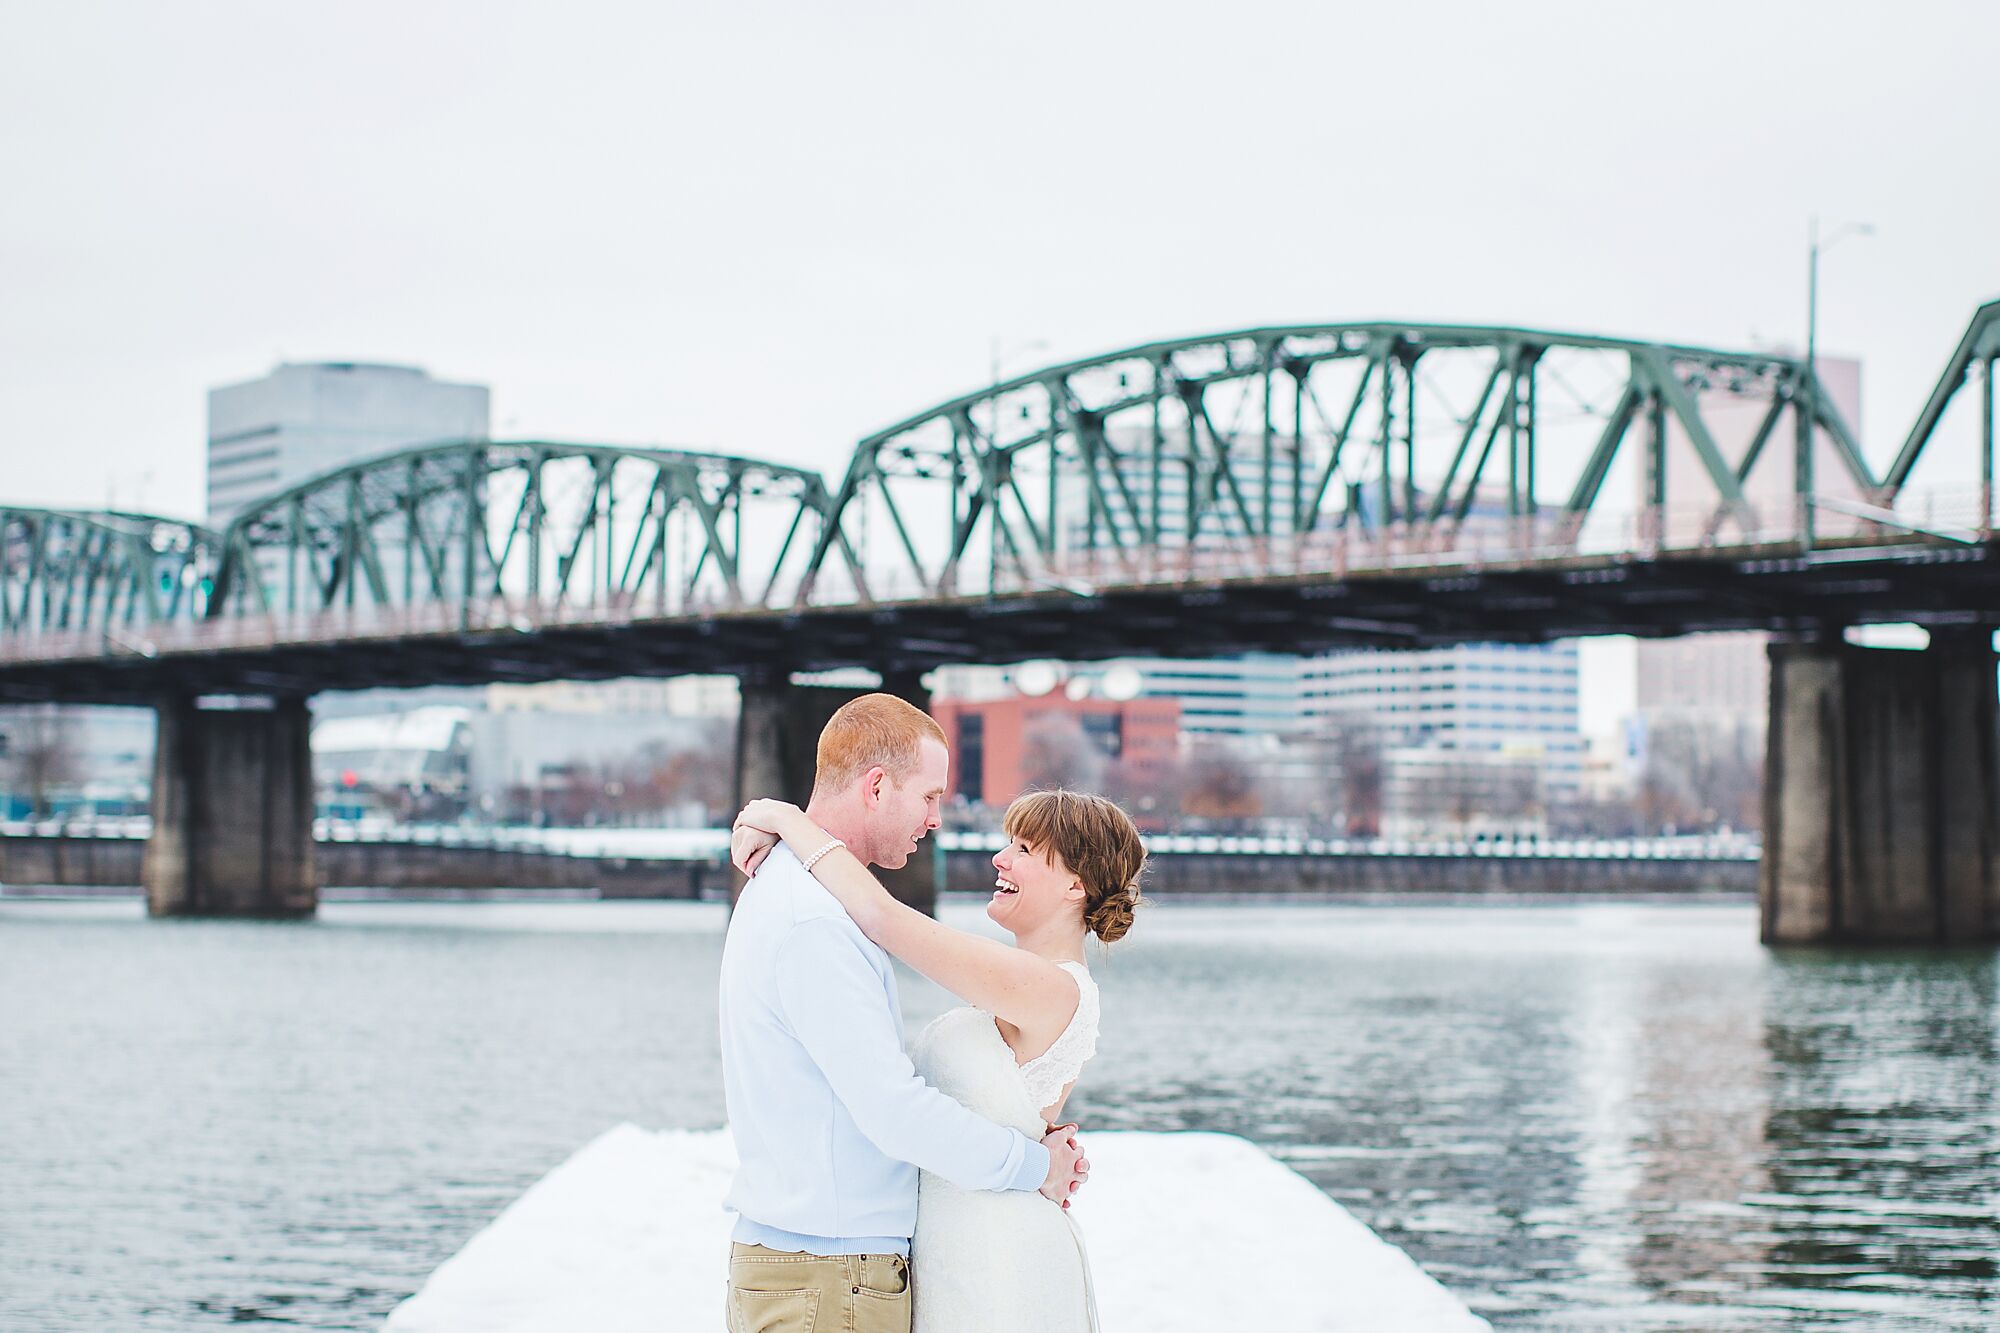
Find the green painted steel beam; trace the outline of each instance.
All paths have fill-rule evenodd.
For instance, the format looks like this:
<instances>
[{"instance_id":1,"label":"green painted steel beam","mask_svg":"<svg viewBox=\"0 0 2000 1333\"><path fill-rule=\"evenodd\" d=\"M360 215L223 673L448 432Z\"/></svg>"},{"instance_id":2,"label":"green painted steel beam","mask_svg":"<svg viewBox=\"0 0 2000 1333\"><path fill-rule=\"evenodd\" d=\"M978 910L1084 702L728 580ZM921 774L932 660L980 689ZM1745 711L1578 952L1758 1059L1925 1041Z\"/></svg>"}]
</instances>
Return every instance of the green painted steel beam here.
<instances>
[{"instance_id":1,"label":"green painted steel beam","mask_svg":"<svg viewBox=\"0 0 2000 1333\"><path fill-rule=\"evenodd\" d=\"M1990 362L2000 354L2000 300L1983 304L1973 316L1898 453L1881 480L1879 494L1887 501L1901 490L1935 432L1947 407L1967 378L1975 362Z\"/></svg>"},{"instance_id":2,"label":"green painted steel beam","mask_svg":"<svg viewBox=\"0 0 2000 1333\"><path fill-rule=\"evenodd\" d=\"M1876 480L1855 434L1795 357L1512 327L1370 322L1270 326L1150 343L1053 365L953 398L862 439L833 489L814 471L721 454L550 441L448 441L354 462L255 501L220 533L150 515L0 508L0 634L67 632L232 616L393 613L442 606L468 628L555 608L790 608L877 595L998 596L1100 569L1114 577L1193 577L1203 551L1256 560L1276 542L1333 542L1350 523L1447 542L1484 505L1532 521L1550 485L1572 537L1581 530L1636 422L1646 421L1644 501L1656 515L1667 500L1668 428L1687 442L1711 510L1706 535L1731 516L1752 523L1744 487L1789 408L1802 441L1822 430L1860 489L1884 503L1903 486L1964 380L1985 367L1983 407L2000 341L2000 301L1981 306L1897 458ZM1757 429L1739 458L1714 406L1720 397L1758 403ZM1584 397L1565 373L1577 359L1611 367ZM1504 446L1505 482L1485 478Z\"/></svg>"},{"instance_id":3,"label":"green painted steel beam","mask_svg":"<svg viewBox=\"0 0 2000 1333\"><path fill-rule=\"evenodd\" d=\"M1243 342L1263 343L1346 334L1387 341L1402 338L1419 343L1427 350L1449 348L1479 348L1507 344L1628 352L1657 351L1677 360L1780 371L1802 364L1799 359L1772 353L1735 351L1686 345L1503 326L1361 323L1265 326L1191 338L1143 344L1047 367L943 402L864 437L857 447L858 453L903 434L941 414L972 407L1034 385L1126 361L1150 359L1196 348ZM1326 354L1332 356L1373 355L1365 351Z\"/></svg>"}]
</instances>

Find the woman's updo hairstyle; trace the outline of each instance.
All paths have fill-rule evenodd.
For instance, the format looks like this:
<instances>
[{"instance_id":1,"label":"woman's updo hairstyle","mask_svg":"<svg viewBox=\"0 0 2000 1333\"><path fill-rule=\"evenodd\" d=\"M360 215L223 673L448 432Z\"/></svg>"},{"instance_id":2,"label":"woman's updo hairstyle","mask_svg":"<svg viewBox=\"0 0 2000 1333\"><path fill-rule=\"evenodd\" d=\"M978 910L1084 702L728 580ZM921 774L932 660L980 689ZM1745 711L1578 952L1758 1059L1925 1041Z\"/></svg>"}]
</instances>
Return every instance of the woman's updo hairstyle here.
<instances>
[{"instance_id":1,"label":"woman's updo hairstyle","mask_svg":"<svg viewBox=\"0 0 2000 1333\"><path fill-rule=\"evenodd\" d=\"M1036 851L1053 850L1085 888L1083 924L1106 945L1120 939L1130 929L1137 908L1146 904L1138 889L1147 854L1136 827L1120 807L1103 797L1058 789L1022 794L1007 808L1002 824L1007 837L1023 842Z\"/></svg>"}]
</instances>

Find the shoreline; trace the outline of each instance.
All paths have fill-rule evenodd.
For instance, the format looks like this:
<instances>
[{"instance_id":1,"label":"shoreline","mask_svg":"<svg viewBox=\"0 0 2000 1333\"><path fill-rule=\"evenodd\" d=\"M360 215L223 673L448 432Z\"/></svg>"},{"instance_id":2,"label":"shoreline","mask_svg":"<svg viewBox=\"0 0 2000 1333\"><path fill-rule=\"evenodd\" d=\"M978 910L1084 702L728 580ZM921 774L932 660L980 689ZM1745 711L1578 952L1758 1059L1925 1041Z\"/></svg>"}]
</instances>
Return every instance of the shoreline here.
<instances>
[{"instance_id":1,"label":"shoreline","mask_svg":"<svg viewBox=\"0 0 2000 1333\"><path fill-rule=\"evenodd\" d=\"M1758 902L1755 891L1716 889L1677 891L1378 891L1324 890L1157 891L1147 901L1151 907L1199 906L1366 906L1405 907L1647 905L1749 906ZM695 899L674 896L640 897L604 894L594 889L536 888L438 888L422 889L343 887L320 890L322 904L492 904L633 905L650 903L713 907L726 902L720 895ZM0 903L145 903L144 891L130 886L0 884ZM940 905L966 906L985 902L987 891L948 889L939 894Z\"/></svg>"}]
</instances>

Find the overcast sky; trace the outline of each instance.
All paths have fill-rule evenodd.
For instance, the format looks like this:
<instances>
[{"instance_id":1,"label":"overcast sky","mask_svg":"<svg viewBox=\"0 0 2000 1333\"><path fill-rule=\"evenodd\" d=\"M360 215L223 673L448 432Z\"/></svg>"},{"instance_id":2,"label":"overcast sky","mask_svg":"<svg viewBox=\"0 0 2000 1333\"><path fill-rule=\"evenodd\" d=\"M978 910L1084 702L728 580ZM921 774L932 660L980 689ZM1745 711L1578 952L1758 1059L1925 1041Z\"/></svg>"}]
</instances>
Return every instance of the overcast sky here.
<instances>
[{"instance_id":1,"label":"overcast sky","mask_svg":"<svg viewBox=\"0 0 2000 1333\"><path fill-rule=\"evenodd\" d=\"M985 380L992 341L1047 343L1008 368L1164 337L1273 322L1382 318L1515 323L1731 346L1803 342L1807 218L1874 223L1823 263L1821 347L1866 361L1863 436L1877 462L1891 454L1974 306L2000 295L1999 5L1967 3L1584 3L878 4L130 3L0 1L0 500L201 512L205 390L292 358L400 360L492 386L496 434L706 447L840 469L856 436Z\"/></svg>"}]
</instances>

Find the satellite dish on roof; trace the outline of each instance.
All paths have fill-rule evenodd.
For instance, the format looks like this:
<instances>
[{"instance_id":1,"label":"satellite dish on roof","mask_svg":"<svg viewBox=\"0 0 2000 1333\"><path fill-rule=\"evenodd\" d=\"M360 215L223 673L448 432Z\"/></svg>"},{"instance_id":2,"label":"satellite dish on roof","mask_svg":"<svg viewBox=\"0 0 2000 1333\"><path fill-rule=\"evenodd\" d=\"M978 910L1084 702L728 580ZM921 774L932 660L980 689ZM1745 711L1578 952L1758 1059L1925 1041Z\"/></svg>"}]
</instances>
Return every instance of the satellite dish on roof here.
<instances>
[{"instance_id":1,"label":"satellite dish on roof","mask_svg":"<svg viewBox=\"0 0 2000 1333\"><path fill-rule=\"evenodd\" d=\"M1061 682L1062 672L1058 663L1042 660L1023 662L1013 670L1012 677L1015 688L1024 696L1036 697L1048 694Z\"/></svg>"},{"instance_id":2,"label":"satellite dish on roof","mask_svg":"<svg viewBox=\"0 0 2000 1333\"><path fill-rule=\"evenodd\" d=\"M1123 702L1137 698L1143 692L1146 683L1144 675L1136 668L1126 664L1119 664L1113 666L1105 672L1099 684L1099 692L1107 699Z\"/></svg>"}]
</instances>

